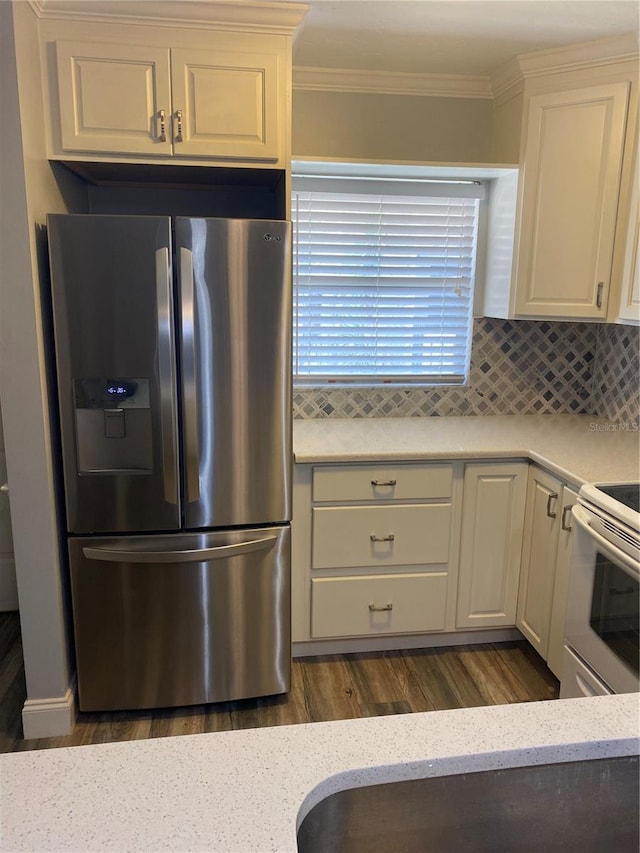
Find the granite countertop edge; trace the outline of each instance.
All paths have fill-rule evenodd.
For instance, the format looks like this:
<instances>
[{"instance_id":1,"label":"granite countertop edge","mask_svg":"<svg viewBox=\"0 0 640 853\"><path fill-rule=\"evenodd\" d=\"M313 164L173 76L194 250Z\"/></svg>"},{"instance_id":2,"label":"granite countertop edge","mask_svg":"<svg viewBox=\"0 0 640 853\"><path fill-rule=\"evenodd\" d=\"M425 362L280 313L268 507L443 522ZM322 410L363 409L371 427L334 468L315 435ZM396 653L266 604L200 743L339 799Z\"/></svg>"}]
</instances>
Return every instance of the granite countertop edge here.
<instances>
[{"instance_id":1,"label":"granite countertop edge","mask_svg":"<svg viewBox=\"0 0 640 853\"><path fill-rule=\"evenodd\" d=\"M623 482L640 479L640 451L639 434L632 425L616 423L589 415L508 415L504 416L458 416L446 417L294 420L293 431L294 460L299 464L432 461L439 460L485 460L525 459L537 463L576 488L588 482Z\"/></svg>"}]
</instances>

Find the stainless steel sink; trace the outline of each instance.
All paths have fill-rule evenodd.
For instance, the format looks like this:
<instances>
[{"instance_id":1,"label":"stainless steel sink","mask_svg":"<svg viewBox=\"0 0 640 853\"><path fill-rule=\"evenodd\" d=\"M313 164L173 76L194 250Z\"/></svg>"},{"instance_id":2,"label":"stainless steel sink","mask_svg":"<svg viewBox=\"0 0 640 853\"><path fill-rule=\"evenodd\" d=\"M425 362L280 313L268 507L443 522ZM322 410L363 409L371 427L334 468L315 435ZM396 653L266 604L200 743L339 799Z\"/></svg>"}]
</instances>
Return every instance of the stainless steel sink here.
<instances>
[{"instance_id":1,"label":"stainless steel sink","mask_svg":"<svg viewBox=\"0 0 640 853\"><path fill-rule=\"evenodd\" d=\"M298 834L298 853L471 853L528 853L639 853L639 764L636 756L524 767L398 782L352 789L331 795L314 807L302 822Z\"/></svg>"}]
</instances>

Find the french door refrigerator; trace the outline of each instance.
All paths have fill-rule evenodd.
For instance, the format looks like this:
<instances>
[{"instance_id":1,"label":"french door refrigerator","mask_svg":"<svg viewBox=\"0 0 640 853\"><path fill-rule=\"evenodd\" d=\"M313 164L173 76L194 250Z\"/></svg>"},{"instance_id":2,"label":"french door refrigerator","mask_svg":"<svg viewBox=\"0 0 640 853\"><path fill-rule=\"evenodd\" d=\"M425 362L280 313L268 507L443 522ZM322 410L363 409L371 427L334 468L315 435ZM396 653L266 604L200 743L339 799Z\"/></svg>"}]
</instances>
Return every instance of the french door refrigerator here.
<instances>
[{"instance_id":1,"label":"french door refrigerator","mask_svg":"<svg viewBox=\"0 0 640 853\"><path fill-rule=\"evenodd\" d=\"M282 221L94 215L49 215L48 230L67 533L80 707L84 711L147 708L205 703L286 692L290 685L290 514L291 496L290 283L290 224Z\"/></svg>"}]
</instances>

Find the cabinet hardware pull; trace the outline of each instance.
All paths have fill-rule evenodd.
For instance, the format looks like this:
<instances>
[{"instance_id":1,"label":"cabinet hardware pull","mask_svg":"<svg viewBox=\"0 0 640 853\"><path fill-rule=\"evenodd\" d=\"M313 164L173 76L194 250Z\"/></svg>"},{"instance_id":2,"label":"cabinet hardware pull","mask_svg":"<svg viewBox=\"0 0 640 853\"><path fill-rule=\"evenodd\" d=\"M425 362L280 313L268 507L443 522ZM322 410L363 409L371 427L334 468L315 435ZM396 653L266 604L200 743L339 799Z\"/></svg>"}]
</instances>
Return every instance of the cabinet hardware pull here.
<instances>
[{"instance_id":1,"label":"cabinet hardware pull","mask_svg":"<svg viewBox=\"0 0 640 853\"><path fill-rule=\"evenodd\" d=\"M370 540L373 542L393 542L395 539L395 534L391 533L386 536L380 537L373 534L370 535Z\"/></svg>"},{"instance_id":2,"label":"cabinet hardware pull","mask_svg":"<svg viewBox=\"0 0 640 853\"><path fill-rule=\"evenodd\" d=\"M395 479L385 480L371 480L371 485L375 487L382 486L388 486L392 487L396 485L397 481Z\"/></svg>"},{"instance_id":3,"label":"cabinet hardware pull","mask_svg":"<svg viewBox=\"0 0 640 853\"><path fill-rule=\"evenodd\" d=\"M176 123L175 142L183 142L182 122L183 116L182 110L177 110L175 114Z\"/></svg>"},{"instance_id":4,"label":"cabinet hardware pull","mask_svg":"<svg viewBox=\"0 0 640 853\"><path fill-rule=\"evenodd\" d=\"M563 509L561 524L562 529L566 531L572 531L572 526L567 521L567 515L571 513L572 505L566 505Z\"/></svg>"},{"instance_id":5,"label":"cabinet hardware pull","mask_svg":"<svg viewBox=\"0 0 640 853\"><path fill-rule=\"evenodd\" d=\"M368 605L370 612L379 612L392 611L393 607L393 603L389 603L383 606L377 606L373 604Z\"/></svg>"},{"instance_id":6,"label":"cabinet hardware pull","mask_svg":"<svg viewBox=\"0 0 640 853\"><path fill-rule=\"evenodd\" d=\"M159 131L157 134L157 138L159 142L166 142L166 114L164 110L159 110L158 114L159 124Z\"/></svg>"},{"instance_id":7,"label":"cabinet hardware pull","mask_svg":"<svg viewBox=\"0 0 640 853\"><path fill-rule=\"evenodd\" d=\"M600 281L602 282L598 282L597 287L596 306L598 309L602 308L603 292L604 286L604 282Z\"/></svg>"},{"instance_id":8,"label":"cabinet hardware pull","mask_svg":"<svg viewBox=\"0 0 640 853\"><path fill-rule=\"evenodd\" d=\"M558 493L549 493L547 501L546 513L547 517L552 518L556 518L558 513L551 511L551 502L559 497Z\"/></svg>"}]
</instances>

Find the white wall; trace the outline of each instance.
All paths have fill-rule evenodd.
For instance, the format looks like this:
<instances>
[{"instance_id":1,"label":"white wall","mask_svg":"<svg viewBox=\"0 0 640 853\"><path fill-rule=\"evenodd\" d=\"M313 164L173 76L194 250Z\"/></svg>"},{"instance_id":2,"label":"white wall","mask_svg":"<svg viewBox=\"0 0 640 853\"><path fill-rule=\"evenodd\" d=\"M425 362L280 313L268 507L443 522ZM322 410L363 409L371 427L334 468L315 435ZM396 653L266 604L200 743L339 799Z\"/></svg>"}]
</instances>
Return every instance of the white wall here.
<instances>
[{"instance_id":1,"label":"white wall","mask_svg":"<svg viewBox=\"0 0 640 853\"><path fill-rule=\"evenodd\" d=\"M64 212L65 206L46 159L36 15L26 2L0 2L0 77L2 81L2 103L0 127L0 237L0 397L2 401L7 472L10 487L12 524L27 688L27 705L41 709L44 700L68 698L70 646L68 642L63 570L56 512L54 474L52 467L42 325L40 313L40 268L46 270L45 240L42 229L47 212ZM15 32L15 52L11 34Z\"/></svg>"},{"instance_id":2,"label":"white wall","mask_svg":"<svg viewBox=\"0 0 640 853\"><path fill-rule=\"evenodd\" d=\"M492 100L477 98L456 98L293 90L292 147L293 157L339 158L378 161L390 160L491 163L492 119Z\"/></svg>"}]
</instances>

